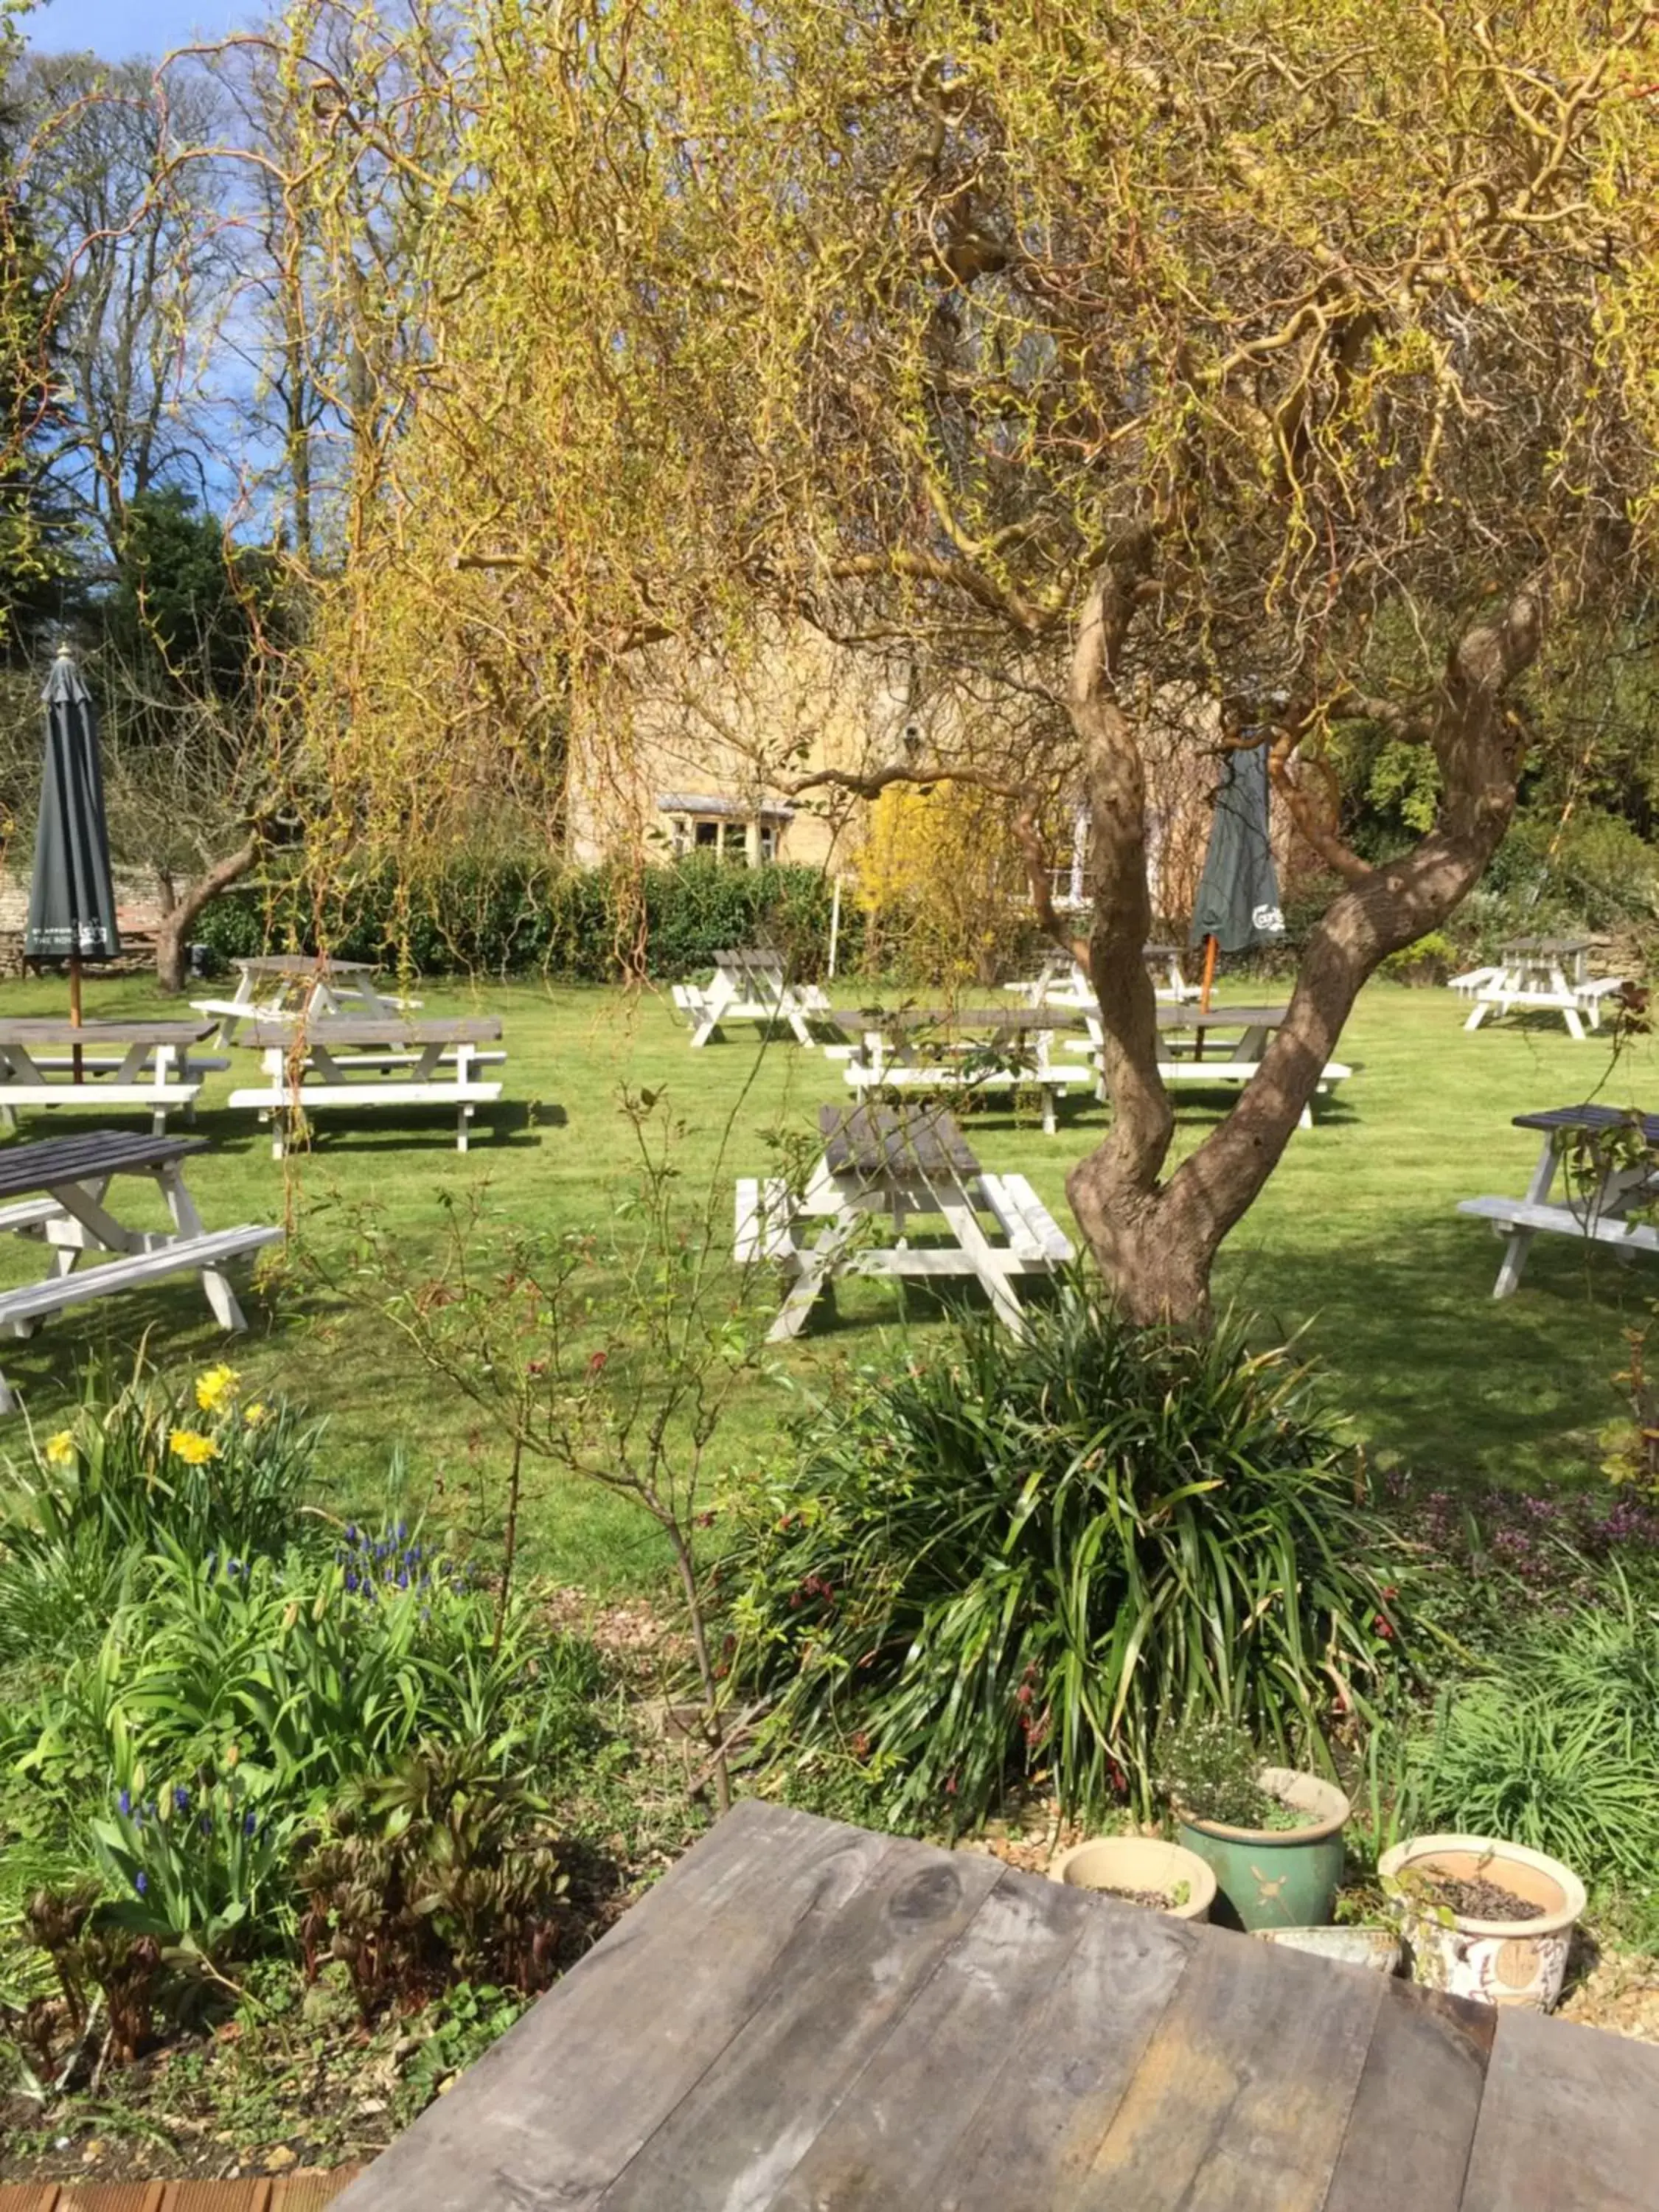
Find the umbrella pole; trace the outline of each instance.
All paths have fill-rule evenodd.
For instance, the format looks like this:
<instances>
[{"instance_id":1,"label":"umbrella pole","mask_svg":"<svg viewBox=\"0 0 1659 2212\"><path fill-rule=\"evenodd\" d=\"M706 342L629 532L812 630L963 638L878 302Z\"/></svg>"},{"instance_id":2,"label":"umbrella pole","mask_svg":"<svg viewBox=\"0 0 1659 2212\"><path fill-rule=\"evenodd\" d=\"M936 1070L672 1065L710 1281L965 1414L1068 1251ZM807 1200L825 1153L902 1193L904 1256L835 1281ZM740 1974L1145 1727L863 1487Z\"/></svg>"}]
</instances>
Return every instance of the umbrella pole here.
<instances>
[{"instance_id":1,"label":"umbrella pole","mask_svg":"<svg viewBox=\"0 0 1659 2212\"><path fill-rule=\"evenodd\" d=\"M79 953L71 953L69 962L70 1018L71 1025L78 1029L82 1024L82 965ZM78 1085L83 1081L82 1046L77 1042L72 1048L72 1081Z\"/></svg>"},{"instance_id":2,"label":"umbrella pole","mask_svg":"<svg viewBox=\"0 0 1659 2212\"><path fill-rule=\"evenodd\" d=\"M1217 937L1213 933L1206 935L1205 941L1205 954L1200 1006L1200 1012L1209 1011L1216 968L1218 946Z\"/></svg>"}]
</instances>

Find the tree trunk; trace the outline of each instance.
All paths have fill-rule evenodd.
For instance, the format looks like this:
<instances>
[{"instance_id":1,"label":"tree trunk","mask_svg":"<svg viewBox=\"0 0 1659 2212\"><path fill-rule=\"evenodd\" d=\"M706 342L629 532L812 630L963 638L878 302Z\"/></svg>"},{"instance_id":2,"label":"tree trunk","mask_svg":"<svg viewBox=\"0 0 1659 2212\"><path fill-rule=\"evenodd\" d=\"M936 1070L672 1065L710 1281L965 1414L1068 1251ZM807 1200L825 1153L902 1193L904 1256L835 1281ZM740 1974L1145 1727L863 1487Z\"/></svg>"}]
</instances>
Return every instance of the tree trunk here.
<instances>
[{"instance_id":1,"label":"tree trunk","mask_svg":"<svg viewBox=\"0 0 1659 2212\"><path fill-rule=\"evenodd\" d=\"M1442 773L1443 797L1438 823L1409 854L1370 872L1334 900L1308 942L1287 1016L1232 1110L1165 1182L1160 1180L1173 1123L1159 1075L1154 993L1140 953L1151 922L1139 747L1110 691L1110 655L1089 638L1099 611L1086 609L1074 662L1072 711L1087 758L1097 894L1089 952L1105 1036L1103 1068L1115 1115L1108 1138L1070 1171L1066 1191L1086 1243L1125 1315L1137 1322L1200 1326L1209 1319L1211 1270L1220 1244L1262 1189L1310 1101L1362 986L1383 958L1443 922L1480 879L1508 827L1515 803L1521 746L1503 708L1503 693L1537 654L1546 614L1540 589L1521 591L1500 616L1468 631L1453 649L1442 682L1431 737Z\"/></svg>"},{"instance_id":2,"label":"tree trunk","mask_svg":"<svg viewBox=\"0 0 1659 2212\"><path fill-rule=\"evenodd\" d=\"M157 928L156 967L159 987L165 995L180 995L185 988L188 932L209 904L252 869L259 850L258 841L251 837L240 848L216 863L201 877L187 886L160 919Z\"/></svg>"}]
</instances>

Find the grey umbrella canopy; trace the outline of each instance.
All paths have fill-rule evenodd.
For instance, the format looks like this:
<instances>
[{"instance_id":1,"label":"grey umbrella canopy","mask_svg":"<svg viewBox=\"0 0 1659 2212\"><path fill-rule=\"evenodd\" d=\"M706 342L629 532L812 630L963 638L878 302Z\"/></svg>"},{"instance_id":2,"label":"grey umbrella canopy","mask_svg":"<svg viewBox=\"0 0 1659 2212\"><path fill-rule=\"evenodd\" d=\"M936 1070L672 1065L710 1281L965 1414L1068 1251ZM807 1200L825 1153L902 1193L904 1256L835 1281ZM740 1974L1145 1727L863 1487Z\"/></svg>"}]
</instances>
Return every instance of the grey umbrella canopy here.
<instances>
[{"instance_id":1,"label":"grey umbrella canopy","mask_svg":"<svg viewBox=\"0 0 1659 2212\"><path fill-rule=\"evenodd\" d=\"M1230 752L1217 796L1210 841L1195 903L1189 940L1194 946L1213 936L1222 951L1236 953L1278 940L1285 933L1277 879L1269 837L1267 768L1265 746Z\"/></svg>"},{"instance_id":2,"label":"grey umbrella canopy","mask_svg":"<svg viewBox=\"0 0 1659 2212\"><path fill-rule=\"evenodd\" d=\"M66 647L59 650L43 694L46 714L46 759L24 948L27 957L69 959L73 974L81 961L109 959L119 952L95 714L88 689Z\"/></svg>"}]
</instances>

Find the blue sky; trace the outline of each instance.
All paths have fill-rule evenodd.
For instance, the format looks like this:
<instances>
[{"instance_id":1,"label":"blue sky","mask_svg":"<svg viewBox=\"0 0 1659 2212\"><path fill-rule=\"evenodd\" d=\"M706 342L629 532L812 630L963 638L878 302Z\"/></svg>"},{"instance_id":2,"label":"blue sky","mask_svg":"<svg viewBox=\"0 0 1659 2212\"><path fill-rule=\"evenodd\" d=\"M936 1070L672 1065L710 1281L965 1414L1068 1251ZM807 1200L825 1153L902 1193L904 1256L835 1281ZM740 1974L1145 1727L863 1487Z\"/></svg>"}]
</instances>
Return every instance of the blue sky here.
<instances>
[{"instance_id":1,"label":"blue sky","mask_svg":"<svg viewBox=\"0 0 1659 2212\"><path fill-rule=\"evenodd\" d=\"M112 60L135 54L157 55L199 36L217 37L266 11L253 0L46 0L24 17L24 29L30 44L42 51L90 50Z\"/></svg>"}]
</instances>

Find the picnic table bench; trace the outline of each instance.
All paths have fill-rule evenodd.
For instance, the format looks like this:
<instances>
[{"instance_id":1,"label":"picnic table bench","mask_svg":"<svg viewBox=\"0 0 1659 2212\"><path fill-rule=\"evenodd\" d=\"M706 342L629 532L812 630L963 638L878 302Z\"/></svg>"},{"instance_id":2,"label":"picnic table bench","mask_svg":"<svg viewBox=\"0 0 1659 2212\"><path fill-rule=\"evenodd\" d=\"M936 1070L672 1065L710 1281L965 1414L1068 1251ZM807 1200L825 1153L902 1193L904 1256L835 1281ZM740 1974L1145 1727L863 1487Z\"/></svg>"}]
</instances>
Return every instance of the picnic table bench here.
<instances>
[{"instance_id":1,"label":"picnic table bench","mask_svg":"<svg viewBox=\"0 0 1659 2212\"><path fill-rule=\"evenodd\" d=\"M192 1048L210 1035L210 1024L201 1020L155 1019L102 1020L75 1024L66 1017L0 1018L0 1119L13 1127L19 1106L100 1111L131 1106L149 1109L154 1133L163 1134L169 1110L192 1113L206 1072L229 1063L194 1054Z\"/></svg>"},{"instance_id":2,"label":"picnic table bench","mask_svg":"<svg viewBox=\"0 0 1659 2212\"><path fill-rule=\"evenodd\" d=\"M1659 1252L1659 1226L1627 1218L1632 1210L1659 1200L1659 1116L1632 1116L1609 1107L1583 1104L1516 1115L1513 1126L1544 1132L1541 1152L1523 1199L1483 1195L1458 1202L1458 1212L1487 1220L1506 1247L1492 1294L1496 1300L1513 1295L1518 1285L1533 1239L1539 1233L1556 1233L1610 1245L1624 1258ZM1595 1174L1593 1187L1577 1200L1553 1202L1549 1195L1564 1158L1564 1139L1578 1132L1595 1137L1638 1127L1649 1152L1634 1160L1611 1155Z\"/></svg>"},{"instance_id":3,"label":"picnic table bench","mask_svg":"<svg viewBox=\"0 0 1659 2212\"><path fill-rule=\"evenodd\" d=\"M391 1018L418 1009L421 1001L381 993L374 979L382 972L375 963L338 960L314 954L244 956L234 960L239 979L233 997L191 1000L193 1008L218 1024L218 1043L229 1045L242 1042L240 1033L243 1024L277 1018L301 1018L310 1015Z\"/></svg>"},{"instance_id":4,"label":"picnic table bench","mask_svg":"<svg viewBox=\"0 0 1659 2212\"><path fill-rule=\"evenodd\" d=\"M1166 1086L1242 1086L1255 1075L1272 1035L1289 1012L1288 1005L1244 1006L1214 1003L1206 1010L1193 1004L1158 1006L1157 1016L1160 1033L1170 1039L1170 1050L1159 1060L1158 1074ZM1101 1059L1105 1036L1097 1008L1085 1013L1091 1038L1077 1048L1091 1052L1101 1097L1105 1095ZM1354 1072L1348 1064L1335 1060L1325 1064L1316 1088L1315 1099L1329 1098ZM1312 1100L1298 1118L1301 1127L1313 1126Z\"/></svg>"},{"instance_id":5,"label":"picnic table bench","mask_svg":"<svg viewBox=\"0 0 1659 2212\"><path fill-rule=\"evenodd\" d=\"M1500 947L1498 963L1452 978L1450 988L1474 1000L1464 1029L1473 1032L1491 1015L1502 1018L1516 1010L1559 1012L1571 1037L1583 1042L1586 1022L1592 1030L1599 1028L1603 1000L1625 988L1623 977L1592 977L1588 966L1593 939L1536 938L1512 939Z\"/></svg>"},{"instance_id":6,"label":"picnic table bench","mask_svg":"<svg viewBox=\"0 0 1659 2212\"><path fill-rule=\"evenodd\" d=\"M781 954L765 948L734 948L715 951L712 981L705 986L681 982L670 987L673 1003L690 1021L690 1046L700 1049L727 1024L744 1020L767 1028L787 1024L800 1043L810 1048L815 1044L814 1021L834 1023L833 1002L821 986L788 982Z\"/></svg>"},{"instance_id":7,"label":"picnic table bench","mask_svg":"<svg viewBox=\"0 0 1659 2212\"><path fill-rule=\"evenodd\" d=\"M30 1335L40 1322L69 1307L186 1272L197 1272L214 1316L225 1329L240 1333L246 1325L226 1271L230 1262L283 1237L280 1226L251 1225L208 1231L184 1181L181 1162L205 1148L202 1139L96 1130L14 1146L0 1152L0 1230L40 1240L52 1250L52 1272L41 1282L0 1292L0 1334L15 1339ZM108 1190L114 1177L148 1176L160 1187L173 1225L171 1232L140 1231L122 1224L112 1209ZM0 1375L0 1413L14 1410L13 1393ZM118 1255L83 1270L77 1263L99 1251Z\"/></svg>"},{"instance_id":8,"label":"picnic table bench","mask_svg":"<svg viewBox=\"0 0 1659 2212\"><path fill-rule=\"evenodd\" d=\"M1061 1007L1046 1006L1028 1010L901 1007L893 1011L871 1010L840 1018L843 1033L856 1030L858 1037L846 1056L844 1079L862 1096L876 1091L1014 1091L1030 1088L1040 1095L1044 1133L1056 1133L1056 1099L1073 1089L1092 1087L1089 1070L1053 1058L1053 1035L1080 1018Z\"/></svg>"},{"instance_id":9,"label":"picnic table bench","mask_svg":"<svg viewBox=\"0 0 1659 2212\"><path fill-rule=\"evenodd\" d=\"M1005 985L1005 989L1020 994L1030 1006L1061 1006L1081 1011L1096 1005L1092 982L1085 967L1070 955L1056 949L1048 956L1035 976ZM1156 997L1161 1001L1178 1005L1200 997L1200 985L1188 981L1183 972L1182 950L1174 945L1149 943L1143 947L1143 957L1154 979Z\"/></svg>"},{"instance_id":10,"label":"picnic table bench","mask_svg":"<svg viewBox=\"0 0 1659 2212\"><path fill-rule=\"evenodd\" d=\"M817 1114L823 1150L803 1191L793 1191L785 1177L740 1180L737 1185L734 1252L738 1263L779 1262L790 1285L769 1334L771 1341L798 1336L835 1277L848 1274L893 1278L974 1277L981 1282L999 1317L1018 1334L1023 1323L1014 1284L1023 1275L1046 1275L1073 1257L1071 1244L1023 1176L985 1173L951 1114L943 1109L896 1109L866 1103L849 1109L826 1104ZM917 1246L904 1233L914 1217L935 1218L943 1224L946 1242ZM897 1241L891 1246L873 1243L872 1217L889 1218ZM810 1244L801 1240L801 1224L820 1220L827 1224ZM996 1226L988 1233L979 1217L988 1212Z\"/></svg>"},{"instance_id":11,"label":"picnic table bench","mask_svg":"<svg viewBox=\"0 0 1659 2212\"><path fill-rule=\"evenodd\" d=\"M1634 2039L1457 1998L1042 1879L977 1850L945 1850L750 1798L735 1808L336 2202L337 2212L1652 2212L1659 2190L1659 2051Z\"/></svg>"},{"instance_id":12,"label":"picnic table bench","mask_svg":"<svg viewBox=\"0 0 1659 2212\"><path fill-rule=\"evenodd\" d=\"M299 1125L316 1112L440 1104L456 1109L458 1151L467 1152L470 1125L477 1106L498 1102L502 1083L480 1078L477 1068L487 1060L497 1064L503 1055L481 1050L501 1036L501 1024L496 1017L432 1018L392 1012L382 1017L314 1017L301 1020L255 1020L246 1040L263 1054L264 1083L232 1091L228 1103L234 1109L251 1108L271 1125L273 1157L280 1158Z\"/></svg>"}]
</instances>

